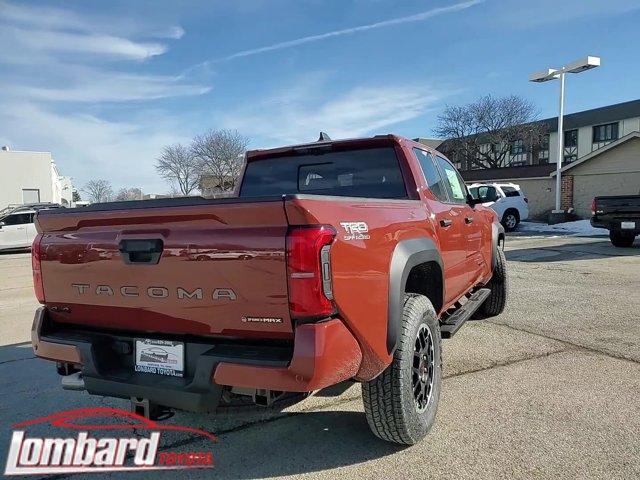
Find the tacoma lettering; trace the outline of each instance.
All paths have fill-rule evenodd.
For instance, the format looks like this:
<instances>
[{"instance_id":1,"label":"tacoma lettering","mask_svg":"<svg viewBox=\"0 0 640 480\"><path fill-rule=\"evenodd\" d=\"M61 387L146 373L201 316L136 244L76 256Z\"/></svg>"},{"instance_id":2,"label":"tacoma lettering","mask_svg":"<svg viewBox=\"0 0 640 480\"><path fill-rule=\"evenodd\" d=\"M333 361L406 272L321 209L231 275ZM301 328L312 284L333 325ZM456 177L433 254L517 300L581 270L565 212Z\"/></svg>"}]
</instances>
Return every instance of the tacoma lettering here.
<instances>
[{"instance_id":1,"label":"tacoma lettering","mask_svg":"<svg viewBox=\"0 0 640 480\"><path fill-rule=\"evenodd\" d=\"M117 291L121 297L139 297L141 290L146 293L146 297L154 299L162 299L172 297L173 290L162 286L152 286L141 289L140 287L129 285L114 287L107 285L97 285L94 290L90 284L73 283L71 286L77 294L84 295L94 293L101 296L114 296ZM205 293L204 289L199 287L192 289L181 287L176 287L175 292L175 298L182 300L201 300L205 297ZM235 301L238 297L232 288L214 288L210 294L210 298L217 301Z\"/></svg>"}]
</instances>

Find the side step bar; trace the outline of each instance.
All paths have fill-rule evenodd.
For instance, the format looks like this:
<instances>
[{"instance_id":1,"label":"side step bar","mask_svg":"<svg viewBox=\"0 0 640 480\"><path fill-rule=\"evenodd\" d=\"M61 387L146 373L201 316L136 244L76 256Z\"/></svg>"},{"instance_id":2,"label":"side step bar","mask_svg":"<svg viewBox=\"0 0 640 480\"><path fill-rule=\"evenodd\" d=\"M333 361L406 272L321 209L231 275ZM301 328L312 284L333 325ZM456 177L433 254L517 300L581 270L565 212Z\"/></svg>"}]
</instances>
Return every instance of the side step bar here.
<instances>
[{"instance_id":1,"label":"side step bar","mask_svg":"<svg viewBox=\"0 0 640 480\"><path fill-rule=\"evenodd\" d=\"M450 316L446 318L445 322L441 323L441 334L442 338L451 338L462 326L477 310L492 292L489 288L480 288L471 295L464 304L457 308Z\"/></svg>"}]
</instances>

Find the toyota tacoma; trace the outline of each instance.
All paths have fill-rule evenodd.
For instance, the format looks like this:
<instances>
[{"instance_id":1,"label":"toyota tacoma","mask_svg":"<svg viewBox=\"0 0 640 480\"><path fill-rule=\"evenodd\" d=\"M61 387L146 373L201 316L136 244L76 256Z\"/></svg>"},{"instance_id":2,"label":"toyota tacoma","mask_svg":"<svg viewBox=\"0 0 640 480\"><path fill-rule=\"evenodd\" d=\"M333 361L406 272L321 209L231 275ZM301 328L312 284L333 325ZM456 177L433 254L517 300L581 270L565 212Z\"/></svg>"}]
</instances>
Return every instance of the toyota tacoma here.
<instances>
[{"instance_id":1,"label":"toyota tacoma","mask_svg":"<svg viewBox=\"0 0 640 480\"><path fill-rule=\"evenodd\" d=\"M361 382L366 419L375 435L391 442L411 445L425 436L434 422L442 383L441 339L451 338L466 321L501 314L507 298L507 278L504 252L504 231L495 212L474 200L454 166L440 153L421 144L393 135L333 141L324 134L314 143L247 152L244 170L234 198L210 199L195 197L95 204L82 209L41 210L36 217L38 234L32 246L33 276L36 295L42 306L36 311L31 339L36 356L56 362L64 388L131 400L133 410L149 417L160 408L212 413L238 396L264 406L296 391L303 395L346 381Z\"/></svg>"}]
</instances>

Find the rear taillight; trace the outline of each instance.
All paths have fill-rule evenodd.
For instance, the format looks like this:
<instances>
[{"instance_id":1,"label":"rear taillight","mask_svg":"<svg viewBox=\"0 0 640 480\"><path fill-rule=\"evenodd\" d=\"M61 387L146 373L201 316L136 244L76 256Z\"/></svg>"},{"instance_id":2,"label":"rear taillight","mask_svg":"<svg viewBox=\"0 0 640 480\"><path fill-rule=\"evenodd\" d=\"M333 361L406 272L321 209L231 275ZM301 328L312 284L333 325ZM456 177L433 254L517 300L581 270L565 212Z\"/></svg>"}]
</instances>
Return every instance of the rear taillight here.
<instances>
[{"instance_id":1,"label":"rear taillight","mask_svg":"<svg viewBox=\"0 0 640 480\"><path fill-rule=\"evenodd\" d=\"M43 304L45 303L45 298L43 286L41 266L41 246L42 234L38 234L33 241L31 250L32 260L33 281L35 294L38 301Z\"/></svg>"},{"instance_id":2,"label":"rear taillight","mask_svg":"<svg viewBox=\"0 0 640 480\"><path fill-rule=\"evenodd\" d=\"M315 226L291 227L288 232L286 242L287 267L289 298L289 307L292 318L309 320L323 318L335 314L335 307L333 302L330 259L330 248L336 234L335 230L332 226L322 225Z\"/></svg>"},{"instance_id":3,"label":"rear taillight","mask_svg":"<svg viewBox=\"0 0 640 480\"><path fill-rule=\"evenodd\" d=\"M591 208L591 212L592 216L595 216L596 212L596 201L595 197L592 201Z\"/></svg>"}]
</instances>

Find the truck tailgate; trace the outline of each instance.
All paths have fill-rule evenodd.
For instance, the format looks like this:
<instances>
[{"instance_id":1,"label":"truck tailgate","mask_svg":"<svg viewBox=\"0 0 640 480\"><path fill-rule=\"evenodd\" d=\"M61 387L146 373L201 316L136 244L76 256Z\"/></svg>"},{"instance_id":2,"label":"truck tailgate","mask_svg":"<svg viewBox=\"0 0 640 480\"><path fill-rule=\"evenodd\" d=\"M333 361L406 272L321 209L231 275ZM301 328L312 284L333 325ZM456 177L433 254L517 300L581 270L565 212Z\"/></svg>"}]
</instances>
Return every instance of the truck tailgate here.
<instances>
[{"instance_id":1,"label":"truck tailgate","mask_svg":"<svg viewBox=\"0 0 640 480\"><path fill-rule=\"evenodd\" d=\"M604 214L615 215L619 215L640 214L640 195L630 195L626 196L600 196L595 198L596 212L600 215Z\"/></svg>"},{"instance_id":2,"label":"truck tailgate","mask_svg":"<svg viewBox=\"0 0 640 480\"><path fill-rule=\"evenodd\" d=\"M55 321L119 330L173 334L209 335L233 337L290 338L293 332L288 307L286 261L285 257L287 222L282 199L265 201L214 201L193 205L84 211L80 209L63 213L43 213L37 217L38 230L43 234L40 247L45 301Z\"/></svg>"}]
</instances>

